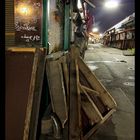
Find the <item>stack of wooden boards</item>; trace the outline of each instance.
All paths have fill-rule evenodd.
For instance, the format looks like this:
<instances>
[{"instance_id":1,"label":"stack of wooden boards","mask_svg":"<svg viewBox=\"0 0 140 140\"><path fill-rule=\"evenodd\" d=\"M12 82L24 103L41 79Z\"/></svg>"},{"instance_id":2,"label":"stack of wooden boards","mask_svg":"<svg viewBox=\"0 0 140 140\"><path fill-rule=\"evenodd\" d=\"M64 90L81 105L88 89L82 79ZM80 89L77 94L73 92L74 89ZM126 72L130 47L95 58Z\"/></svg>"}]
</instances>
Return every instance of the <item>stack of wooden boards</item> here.
<instances>
[{"instance_id":1,"label":"stack of wooden boards","mask_svg":"<svg viewBox=\"0 0 140 140\"><path fill-rule=\"evenodd\" d=\"M42 118L41 127L41 133L45 135L47 140L51 139L70 140L85 140L89 138L100 126L103 123L111 116L116 109L116 103L112 97L102 84L99 81L92 71L88 67L80 57L78 49L74 47L71 47L71 51L66 53L64 52L58 52L53 54L47 55L46 50L37 48L11 48L6 51L6 140L22 140L34 140L38 139L37 135L39 112L41 107L42 89L44 82L43 80L46 75L47 80L49 91L48 93L50 97L49 105L46 110L48 114Z\"/></svg>"},{"instance_id":2,"label":"stack of wooden boards","mask_svg":"<svg viewBox=\"0 0 140 140\"><path fill-rule=\"evenodd\" d=\"M61 138L64 139L75 140L79 140L88 139L99 127L103 123L111 116L116 109L116 103L110 94L100 82L94 74L79 56L78 49L72 46L70 53L57 57L48 58L46 62L46 70L51 100L52 110L58 117L61 123L62 129L66 129L68 136ZM44 130L46 124L44 123L42 126L42 130Z\"/></svg>"}]
</instances>

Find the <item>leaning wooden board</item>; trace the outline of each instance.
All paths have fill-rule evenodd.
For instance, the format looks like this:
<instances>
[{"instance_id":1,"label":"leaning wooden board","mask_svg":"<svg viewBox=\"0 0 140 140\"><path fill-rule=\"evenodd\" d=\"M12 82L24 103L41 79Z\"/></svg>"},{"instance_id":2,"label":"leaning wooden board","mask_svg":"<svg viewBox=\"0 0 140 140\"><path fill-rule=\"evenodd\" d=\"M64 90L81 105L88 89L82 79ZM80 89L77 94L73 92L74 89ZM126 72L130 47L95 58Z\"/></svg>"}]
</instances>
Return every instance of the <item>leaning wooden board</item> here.
<instances>
[{"instance_id":1,"label":"leaning wooden board","mask_svg":"<svg viewBox=\"0 0 140 140\"><path fill-rule=\"evenodd\" d=\"M39 113L40 103L41 99L41 95L43 83L45 67L45 63L46 59L45 58L46 54L46 50L44 48L43 52L42 50L38 48L35 53L33 66L32 71L31 80L30 84L28 100L26 113L25 124L24 131L24 135L23 140L28 140L26 139L32 140L36 140L37 133L37 129Z\"/></svg>"},{"instance_id":2,"label":"leaning wooden board","mask_svg":"<svg viewBox=\"0 0 140 140\"><path fill-rule=\"evenodd\" d=\"M80 138L82 134L81 133L82 128L81 121L81 111L80 113L81 107L80 90L78 85L79 81L79 77L78 70L77 61L75 59L71 59L70 66L70 84L69 91L70 89L69 98L69 140L81 140L81 138Z\"/></svg>"},{"instance_id":3,"label":"leaning wooden board","mask_svg":"<svg viewBox=\"0 0 140 140\"><path fill-rule=\"evenodd\" d=\"M36 138L37 124L40 101L40 97L41 93L42 85L44 71L45 61L45 50L37 49L21 48L23 49L15 48L13 49L6 50L6 104L6 140L35 140ZM39 65L40 67L37 66Z\"/></svg>"},{"instance_id":4,"label":"leaning wooden board","mask_svg":"<svg viewBox=\"0 0 140 140\"><path fill-rule=\"evenodd\" d=\"M101 125L102 124L113 114L116 109L117 105L115 101L111 95L106 89L99 81L95 75L88 67L80 57L78 59L78 64L79 70L82 76L81 78L80 76L80 81L79 85L81 90L81 96L83 93L85 97L83 99L81 98L82 103L82 107L85 113L89 119L90 120L94 123L86 126L93 127L85 133L84 138L85 140L89 138Z\"/></svg>"},{"instance_id":5,"label":"leaning wooden board","mask_svg":"<svg viewBox=\"0 0 140 140\"><path fill-rule=\"evenodd\" d=\"M63 129L64 127L64 126L68 118L67 106L66 99L66 90L64 86L64 78L63 76L61 63L57 60L47 60L46 65L46 71L47 77L49 88L51 100L52 108L54 113L56 113L56 114L59 118L62 124Z\"/></svg>"},{"instance_id":6,"label":"leaning wooden board","mask_svg":"<svg viewBox=\"0 0 140 140\"><path fill-rule=\"evenodd\" d=\"M84 76L89 85L89 88L92 87L92 89L98 92L99 92L100 96L101 99L105 106L107 106L109 108L115 108L117 105L115 101L108 91L106 89L97 78L95 75L84 62L79 56L78 60L78 64L79 70Z\"/></svg>"}]
</instances>

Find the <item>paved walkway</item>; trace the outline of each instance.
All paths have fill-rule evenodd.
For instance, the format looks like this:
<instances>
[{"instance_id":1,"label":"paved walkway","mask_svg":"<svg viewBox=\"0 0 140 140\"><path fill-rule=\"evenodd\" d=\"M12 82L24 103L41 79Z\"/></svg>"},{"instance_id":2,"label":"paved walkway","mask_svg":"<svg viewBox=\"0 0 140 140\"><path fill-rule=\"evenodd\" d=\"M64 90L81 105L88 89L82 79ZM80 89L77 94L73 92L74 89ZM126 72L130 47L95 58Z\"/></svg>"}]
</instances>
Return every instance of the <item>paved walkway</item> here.
<instances>
[{"instance_id":1,"label":"paved walkway","mask_svg":"<svg viewBox=\"0 0 140 140\"><path fill-rule=\"evenodd\" d=\"M134 84L135 76L134 78L135 72L134 74L135 64L135 57L133 56L127 56L123 55L123 51L115 48L107 48L105 47L101 44L89 44L88 50L86 51L84 60L97 77L107 89L114 98L116 101L118 105L117 110L113 115L111 120L103 125L90 139L91 140L134 140L135 138L134 134L135 132L134 128L135 128L134 124L135 118L134 114L135 114L134 110L135 98Z\"/></svg>"}]
</instances>

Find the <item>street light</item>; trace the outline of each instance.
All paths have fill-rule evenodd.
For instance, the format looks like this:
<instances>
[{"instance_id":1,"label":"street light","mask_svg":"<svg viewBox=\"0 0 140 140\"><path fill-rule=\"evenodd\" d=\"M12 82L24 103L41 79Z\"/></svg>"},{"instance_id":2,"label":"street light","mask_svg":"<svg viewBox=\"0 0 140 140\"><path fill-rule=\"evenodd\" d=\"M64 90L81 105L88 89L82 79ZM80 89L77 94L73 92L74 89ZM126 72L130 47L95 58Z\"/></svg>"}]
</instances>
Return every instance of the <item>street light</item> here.
<instances>
[{"instance_id":1,"label":"street light","mask_svg":"<svg viewBox=\"0 0 140 140\"><path fill-rule=\"evenodd\" d=\"M82 5L81 0L78 0L77 5L78 9L82 9Z\"/></svg>"},{"instance_id":2,"label":"street light","mask_svg":"<svg viewBox=\"0 0 140 140\"><path fill-rule=\"evenodd\" d=\"M104 35L100 33L99 36L102 37Z\"/></svg>"},{"instance_id":3,"label":"street light","mask_svg":"<svg viewBox=\"0 0 140 140\"><path fill-rule=\"evenodd\" d=\"M119 5L119 1L117 0L107 0L104 5L107 9L113 9L118 7Z\"/></svg>"},{"instance_id":4,"label":"street light","mask_svg":"<svg viewBox=\"0 0 140 140\"><path fill-rule=\"evenodd\" d=\"M93 31L94 32L98 32L98 28L93 28L92 32Z\"/></svg>"}]
</instances>

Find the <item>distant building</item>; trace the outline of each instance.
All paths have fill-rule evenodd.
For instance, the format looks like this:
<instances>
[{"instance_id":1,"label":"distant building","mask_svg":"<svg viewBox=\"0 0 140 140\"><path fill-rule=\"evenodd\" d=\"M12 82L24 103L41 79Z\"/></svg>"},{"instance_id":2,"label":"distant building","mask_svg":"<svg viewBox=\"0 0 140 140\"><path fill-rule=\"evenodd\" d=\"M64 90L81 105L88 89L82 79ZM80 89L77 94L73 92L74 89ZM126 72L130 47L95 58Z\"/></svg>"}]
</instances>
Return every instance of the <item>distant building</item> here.
<instances>
[{"instance_id":1,"label":"distant building","mask_svg":"<svg viewBox=\"0 0 140 140\"><path fill-rule=\"evenodd\" d=\"M135 13L132 14L112 27L110 28L106 31L105 32L103 37L104 41L104 45L111 46L109 47L114 47L122 49L128 49L135 48Z\"/></svg>"}]
</instances>

